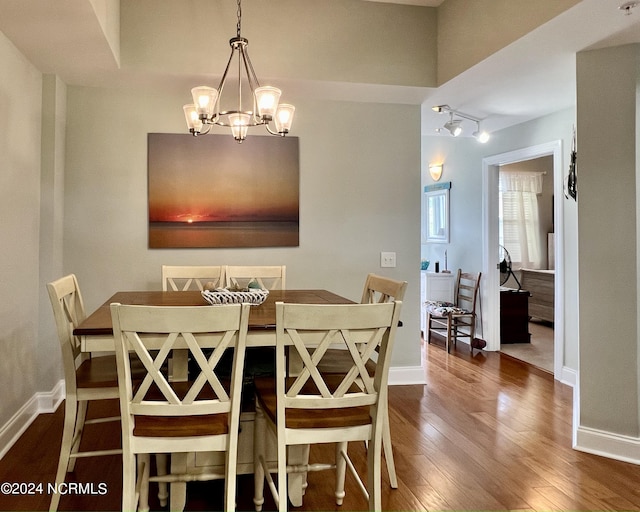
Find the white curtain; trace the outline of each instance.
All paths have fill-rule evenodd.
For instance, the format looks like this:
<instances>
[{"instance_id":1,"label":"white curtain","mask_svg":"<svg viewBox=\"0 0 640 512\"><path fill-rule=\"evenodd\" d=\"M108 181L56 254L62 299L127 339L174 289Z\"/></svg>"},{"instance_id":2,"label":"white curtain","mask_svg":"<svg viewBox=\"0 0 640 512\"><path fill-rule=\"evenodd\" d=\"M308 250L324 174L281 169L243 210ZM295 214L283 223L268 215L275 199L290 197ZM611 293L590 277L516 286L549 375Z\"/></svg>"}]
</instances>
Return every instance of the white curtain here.
<instances>
[{"instance_id":1,"label":"white curtain","mask_svg":"<svg viewBox=\"0 0 640 512\"><path fill-rule=\"evenodd\" d=\"M543 248L540 233L540 224L538 210L538 196L542 191L543 173L535 172L499 171L499 195L500 201L499 220L500 224L499 229L500 244L504 246L510 254L514 269L521 268L540 269L543 265Z\"/></svg>"}]
</instances>

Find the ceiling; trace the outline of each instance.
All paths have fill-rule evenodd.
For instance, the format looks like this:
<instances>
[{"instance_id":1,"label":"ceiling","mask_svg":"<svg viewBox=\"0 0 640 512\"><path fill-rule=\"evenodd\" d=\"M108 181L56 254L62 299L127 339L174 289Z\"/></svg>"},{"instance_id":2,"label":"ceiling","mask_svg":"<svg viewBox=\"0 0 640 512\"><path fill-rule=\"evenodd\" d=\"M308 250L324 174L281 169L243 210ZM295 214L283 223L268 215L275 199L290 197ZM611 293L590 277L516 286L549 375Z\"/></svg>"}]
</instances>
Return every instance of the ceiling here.
<instances>
[{"instance_id":1,"label":"ceiling","mask_svg":"<svg viewBox=\"0 0 640 512\"><path fill-rule=\"evenodd\" d=\"M377 101L422 104L422 134L432 135L447 120L430 109L432 105L444 104L483 120L483 129L493 131L558 111L575 105L575 55L581 50L640 41L640 6L627 15L618 8L626 0L583 0L574 7L437 88L391 87L366 84L322 84L323 90L318 92L318 83L295 84L331 97L356 101ZM119 65L97 22L89 2L82 0L0 0L0 29L42 72L58 74L67 84L90 85L114 85L114 77L143 85L152 83L156 77L140 76L129 72L113 73ZM416 5L437 6L446 0L384 0L390 2ZM176 76L176 82L188 78Z\"/></svg>"}]
</instances>

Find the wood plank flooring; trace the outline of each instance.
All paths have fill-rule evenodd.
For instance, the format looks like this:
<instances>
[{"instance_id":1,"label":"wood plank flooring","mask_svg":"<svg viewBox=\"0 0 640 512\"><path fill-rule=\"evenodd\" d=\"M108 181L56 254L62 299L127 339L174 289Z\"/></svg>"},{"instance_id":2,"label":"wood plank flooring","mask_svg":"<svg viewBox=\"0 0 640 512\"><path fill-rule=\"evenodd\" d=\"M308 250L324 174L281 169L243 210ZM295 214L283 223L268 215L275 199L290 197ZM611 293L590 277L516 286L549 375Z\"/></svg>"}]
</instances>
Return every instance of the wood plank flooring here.
<instances>
[{"instance_id":1,"label":"wood plank flooring","mask_svg":"<svg viewBox=\"0 0 640 512\"><path fill-rule=\"evenodd\" d=\"M550 374L498 353L470 353L466 345L461 344L448 355L441 343L424 345L426 385L390 387L390 418L400 489L391 490L383 470L383 510L640 510L640 466L582 453L571 449L572 389L554 381ZM54 414L41 415L0 462L0 482L30 482L46 484L53 481L60 442L63 415L62 407ZM60 510L116 510L120 508L121 469L119 456L80 460L66 482L93 483L97 493L62 496ZM366 510L367 504L349 474L346 498L342 507L337 507L332 499L333 477L329 471L309 475L309 484L301 510ZM222 482L189 483L187 509L192 510L220 510L222 506ZM0 495L0 510L47 510L50 496L45 492L26 496ZM86 442L109 446L119 445L119 430L112 425L89 427ZM243 476L239 478L238 510L252 510L252 476ZM362 473L366 467L364 448L357 442L348 447L354 462ZM325 446L312 449L312 460L333 452ZM264 510L274 510L274 503L267 497ZM100 494L99 483L105 483L106 493ZM150 505L156 510L160 508L155 497ZM112 413L95 408L94 413ZM106 408L115 409L118 404L112 403Z\"/></svg>"}]
</instances>

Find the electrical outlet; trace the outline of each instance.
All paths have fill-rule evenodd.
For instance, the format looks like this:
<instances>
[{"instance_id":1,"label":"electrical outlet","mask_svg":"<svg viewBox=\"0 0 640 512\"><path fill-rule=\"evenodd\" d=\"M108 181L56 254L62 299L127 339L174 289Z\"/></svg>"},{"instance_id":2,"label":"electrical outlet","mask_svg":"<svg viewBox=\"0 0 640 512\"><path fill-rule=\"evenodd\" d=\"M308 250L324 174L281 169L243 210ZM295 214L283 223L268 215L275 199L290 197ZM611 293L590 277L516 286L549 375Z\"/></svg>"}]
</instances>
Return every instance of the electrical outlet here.
<instances>
[{"instance_id":1,"label":"electrical outlet","mask_svg":"<svg viewBox=\"0 0 640 512\"><path fill-rule=\"evenodd\" d=\"M394 252L381 252L381 259L380 266L384 268L391 268L396 267L396 253Z\"/></svg>"}]
</instances>

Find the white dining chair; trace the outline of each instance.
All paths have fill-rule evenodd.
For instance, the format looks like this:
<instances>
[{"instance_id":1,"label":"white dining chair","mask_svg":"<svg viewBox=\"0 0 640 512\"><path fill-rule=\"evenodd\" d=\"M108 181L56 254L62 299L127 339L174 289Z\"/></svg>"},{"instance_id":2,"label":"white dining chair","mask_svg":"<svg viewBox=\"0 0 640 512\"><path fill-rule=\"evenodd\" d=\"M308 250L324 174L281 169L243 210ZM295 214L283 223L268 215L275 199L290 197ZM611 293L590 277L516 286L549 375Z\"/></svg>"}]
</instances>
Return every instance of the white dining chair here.
<instances>
[{"instance_id":1,"label":"white dining chair","mask_svg":"<svg viewBox=\"0 0 640 512\"><path fill-rule=\"evenodd\" d=\"M280 512L288 509L288 474L334 469L336 473L335 497L337 506L343 504L345 475L348 467L367 497L370 510L381 510L381 451L389 366L402 302L390 303L325 305L311 305L276 303L276 378L260 377L255 380L256 396L256 417L254 431L254 503L257 511L262 510L265 478ZM336 443L335 459L329 463L287 464L287 447L318 443ZM326 374L319 371L318 364L327 350L339 347L351 356L352 366L344 375ZM368 441L367 486L363 483L347 453L350 441ZM275 467L266 462L265 448L268 431L275 435L277 442L277 463ZM295 377L287 375L287 357L294 353L303 361L302 371ZM367 364L374 364L373 374L368 373ZM270 474L277 473L277 484Z\"/></svg>"},{"instance_id":2,"label":"white dining chair","mask_svg":"<svg viewBox=\"0 0 640 512\"><path fill-rule=\"evenodd\" d=\"M70 274L46 285L52 308L61 349L65 386L65 408L63 432L55 483L58 488L65 480L66 473L74 470L77 458L122 454L121 448L101 450L86 449L80 452L82 436L86 426L99 423L120 421L120 416L99 418L85 420L89 401L117 399L119 395L115 355L103 355L93 358L91 354L81 352L80 341L72 332L86 317L83 300L76 276ZM57 510L61 493L51 493L50 511ZM134 364L132 371L134 375L140 376L140 367Z\"/></svg>"},{"instance_id":3,"label":"white dining chair","mask_svg":"<svg viewBox=\"0 0 640 512\"><path fill-rule=\"evenodd\" d=\"M400 281L370 273L366 278L361 300L362 304L377 303L383 303L397 300L402 302L408 285L407 281ZM398 488L398 483L393 452L388 414L388 403L385 404L383 439L383 449L391 488ZM328 351L325 363L320 364L321 371L325 373L344 373L351 364L351 359L348 354L341 350Z\"/></svg>"},{"instance_id":4,"label":"white dining chair","mask_svg":"<svg viewBox=\"0 0 640 512\"><path fill-rule=\"evenodd\" d=\"M177 291L198 290L202 291L206 285L217 288L225 286L224 266L184 266L162 265L162 287L163 291Z\"/></svg>"},{"instance_id":5,"label":"white dining chair","mask_svg":"<svg viewBox=\"0 0 640 512\"><path fill-rule=\"evenodd\" d=\"M120 392L120 402L122 421L123 477L122 511L135 510L141 489L148 488L148 481L169 482L183 482L225 478L224 510L235 510L237 452L244 359L250 305L244 304L214 306L148 306L112 304L111 309ZM209 452L224 452L227 459L222 473L150 475L149 462L151 453ZM187 350L194 362L188 381L174 381L169 378L166 362L174 350ZM131 357L134 353L143 364L146 372L142 381L133 380L131 373ZM230 377L219 364L226 350L234 348Z\"/></svg>"},{"instance_id":6,"label":"white dining chair","mask_svg":"<svg viewBox=\"0 0 640 512\"><path fill-rule=\"evenodd\" d=\"M261 288L269 290L282 290L286 289L286 265L276 266L232 266L228 265L225 269L226 283L227 287L233 287L246 288L251 281L255 281Z\"/></svg>"}]
</instances>

